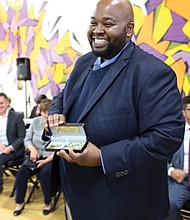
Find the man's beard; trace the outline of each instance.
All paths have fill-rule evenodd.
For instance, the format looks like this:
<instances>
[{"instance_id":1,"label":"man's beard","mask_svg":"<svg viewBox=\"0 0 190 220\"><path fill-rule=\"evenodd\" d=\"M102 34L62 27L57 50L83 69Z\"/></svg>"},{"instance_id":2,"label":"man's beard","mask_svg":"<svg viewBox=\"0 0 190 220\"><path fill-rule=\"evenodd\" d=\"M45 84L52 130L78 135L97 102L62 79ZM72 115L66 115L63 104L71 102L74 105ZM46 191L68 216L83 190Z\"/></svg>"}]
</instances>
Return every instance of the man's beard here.
<instances>
[{"instance_id":1,"label":"man's beard","mask_svg":"<svg viewBox=\"0 0 190 220\"><path fill-rule=\"evenodd\" d=\"M97 51L93 50L92 44L91 43L92 50L95 55L104 59L109 59L115 56L126 44L126 28L124 28L123 31L119 37L114 39L113 41L109 43L108 47L104 50L100 51Z\"/></svg>"}]
</instances>

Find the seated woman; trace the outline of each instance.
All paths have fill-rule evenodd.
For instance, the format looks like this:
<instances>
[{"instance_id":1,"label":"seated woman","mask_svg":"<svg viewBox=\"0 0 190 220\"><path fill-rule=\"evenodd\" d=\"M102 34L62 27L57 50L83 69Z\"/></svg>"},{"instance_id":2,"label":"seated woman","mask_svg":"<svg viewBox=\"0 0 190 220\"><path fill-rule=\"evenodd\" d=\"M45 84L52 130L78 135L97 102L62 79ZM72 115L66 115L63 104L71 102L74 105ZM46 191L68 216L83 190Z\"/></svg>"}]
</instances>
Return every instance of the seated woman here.
<instances>
[{"instance_id":1,"label":"seated woman","mask_svg":"<svg viewBox=\"0 0 190 220\"><path fill-rule=\"evenodd\" d=\"M36 117L41 116L40 107L40 103L47 99L46 95L44 94L42 94L38 96L35 100L36 104L33 108L29 117L29 118L33 118Z\"/></svg>"},{"instance_id":2,"label":"seated woman","mask_svg":"<svg viewBox=\"0 0 190 220\"><path fill-rule=\"evenodd\" d=\"M27 187L27 183L29 178L37 173L39 174L39 178L44 197L44 205L43 214L48 215L51 211L51 207L50 184L50 178L53 155L51 152L43 151L46 144L41 138L44 129L43 126L43 117L47 117L48 110L51 104L51 100L47 98L44 102L40 103L41 116L34 118L27 132L24 142L26 148L30 153L30 160L36 163L36 169L31 169L23 164L20 168L17 174L15 185L16 191L16 199L15 199L17 204L15 209L13 215L16 216L20 215L25 205L24 201L26 193Z\"/></svg>"}]
</instances>

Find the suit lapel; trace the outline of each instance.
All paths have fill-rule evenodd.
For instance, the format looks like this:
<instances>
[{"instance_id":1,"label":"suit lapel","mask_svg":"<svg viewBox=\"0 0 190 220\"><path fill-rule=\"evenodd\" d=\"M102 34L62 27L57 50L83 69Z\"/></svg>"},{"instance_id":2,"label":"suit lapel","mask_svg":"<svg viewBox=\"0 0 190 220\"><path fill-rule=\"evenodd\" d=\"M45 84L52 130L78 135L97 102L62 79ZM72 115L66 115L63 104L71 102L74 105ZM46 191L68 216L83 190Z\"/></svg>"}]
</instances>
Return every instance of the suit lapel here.
<instances>
[{"instance_id":1,"label":"suit lapel","mask_svg":"<svg viewBox=\"0 0 190 220\"><path fill-rule=\"evenodd\" d=\"M184 141L181 146L178 150L173 156L172 162L175 168L176 167L182 169L183 169L184 163Z\"/></svg>"},{"instance_id":2,"label":"suit lapel","mask_svg":"<svg viewBox=\"0 0 190 220\"><path fill-rule=\"evenodd\" d=\"M106 75L102 81L93 95L89 102L84 109L80 116L78 120L79 121L86 115L93 106L99 99L104 93L107 89L113 82L116 78L121 72L122 69L127 65L128 65L129 59L134 48L133 44L131 42L123 52L116 62L113 63L111 67L108 71Z\"/></svg>"},{"instance_id":3,"label":"suit lapel","mask_svg":"<svg viewBox=\"0 0 190 220\"><path fill-rule=\"evenodd\" d=\"M8 114L7 121L7 125L6 129L7 139L9 136L9 131L11 130L12 126L10 125L14 124L14 119L11 111L10 109Z\"/></svg>"},{"instance_id":4,"label":"suit lapel","mask_svg":"<svg viewBox=\"0 0 190 220\"><path fill-rule=\"evenodd\" d=\"M183 142L179 150L180 152L180 158L179 156L180 160L181 167L183 170L184 160L184 144Z\"/></svg>"},{"instance_id":5,"label":"suit lapel","mask_svg":"<svg viewBox=\"0 0 190 220\"><path fill-rule=\"evenodd\" d=\"M88 65L86 69L83 72L79 78L77 82L73 88L71 92L67 98L65 105L64 112L68 112L68 111L74 102L77 97L77 96L79 93L81 87L86 79L92 68L92 65Z\"/></svg>"}]
</instances>

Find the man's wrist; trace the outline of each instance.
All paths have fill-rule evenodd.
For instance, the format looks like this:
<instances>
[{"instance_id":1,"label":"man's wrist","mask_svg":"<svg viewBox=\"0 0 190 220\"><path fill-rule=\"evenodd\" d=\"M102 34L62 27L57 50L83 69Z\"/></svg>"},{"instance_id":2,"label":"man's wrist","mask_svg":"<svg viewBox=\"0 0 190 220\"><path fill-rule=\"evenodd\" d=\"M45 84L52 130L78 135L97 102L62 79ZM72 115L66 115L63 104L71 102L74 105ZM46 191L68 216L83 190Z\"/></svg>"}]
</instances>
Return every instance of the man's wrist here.
<instances>
[{"instance_id":1,"label":"man's wrist","mask_svg":"<svg viewBox=\"0 0 190 220\"><path fill-rule=\"evenodd\" d=\"M10 148L11 148L12 151L14 151L14 149L12 145L7 146Z\"/></svg>"},{"instance_id":2,"label":"man's wrist","mask_svg":"<svg viewBox=\"0 0 190 220\"><path fill-rule=\"evenodd\" d=\"M172 177L171 176L171 173L174 169L174 167L170 167L168 170L168 176Z\"/></svg>"}]
</instances>

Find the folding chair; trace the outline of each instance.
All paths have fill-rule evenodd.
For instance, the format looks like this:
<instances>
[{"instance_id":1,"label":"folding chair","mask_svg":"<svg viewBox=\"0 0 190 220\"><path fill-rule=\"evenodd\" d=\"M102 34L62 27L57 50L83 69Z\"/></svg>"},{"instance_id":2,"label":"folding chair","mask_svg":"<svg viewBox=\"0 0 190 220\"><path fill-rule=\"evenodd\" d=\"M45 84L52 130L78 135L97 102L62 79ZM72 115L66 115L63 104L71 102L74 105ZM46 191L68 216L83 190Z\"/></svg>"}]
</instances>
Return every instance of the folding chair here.
<instances>
[{"instance_id":1,"label":"folding chair","mask_svg":"<svg viewBox=\"0 0 190 220\"><path fill-rule=\"evenodd\" d=\"M62 192L61 187L60 187L53 198L52 212L53 211L55 211L57 203L58 203L60 196Z\"/></svg>"},{"instance_id":2,"label":"folding chair","mask_svg":"<svg viewBox=\"0 0 190 220\"><path fill-rule=\"evenodd\" d=\"M187 201L183 206L180 211L180 214L183 220L185 220L190 219L190 201Z\"/></svg>"},{"instance_id":3,"label":"folding chair","mask_svg":"<svg viewBox=\"0 0 190 220\"><path fill-rule=\"evenodd\" d=\"M39 188L39 182L40 182L38 174L35 175L35 179L34 181L32 177L27 181L33 184L32 187L32 188L26 201L26 203L30 203L31 199L31 198L33 195L36 188Z\"/></svg>"},{"instance_id":4,"label":"folding chair","mask_svg":"<svg viewBox=\"0 0 190 220\"><path fill-rule=\"evenodd\" d=\"M33 185L28 197L28 200L27 198L26 203L29 203L31 200L32 195L33 195L35 190L37 189L35 188L39 188L39 178L38 174L36 174L36 178L34 182L33 181ZM62 192L61 187L57 190L57 191L53 198L52 205L52 210L53 212L56 208L56 206L59 200L60 196Z\"/></svg>"},{"instance_id":5,"label":"folding chair","mask_svg":"<svg viewBox=\"0 0 190 220\"><path fill-rule=\"evenodd\" d=\"M20 167L26 158L24 155L23 157L15 159L15 160L8 161L4 166L4 171L5 175L9 176L8 172L6 171L9 171L15 178L16 176L16 175ZM28 182L33 184L31 191L29 194L27 201L27 203L29 203L32 196L34 192L35 188L39 188L38 183L39 183L39 179L37 174L35 181L32 177L30 178L29 178ZM14 183L10 196L11 197L13 197L15 192L15 183Z\"/></svg>"},{"instance_id":6,"label":"folding chair","mask_svg":"<svg viewBox=\"0 0 190 220\"><path fill-rule=\"evenodd\" d=\"M22 156L22 157L14 159L15 160L8 161L8 162L4 164L4 171L5 175L9 176L8 172L6 171L9 171L15 178L20 166L23 162L25 160L25 156ZM11 193L10 196L11 198L14 194L15 190L15 186L13 184L13 188Z\"/></svg>"}]
</instances>

